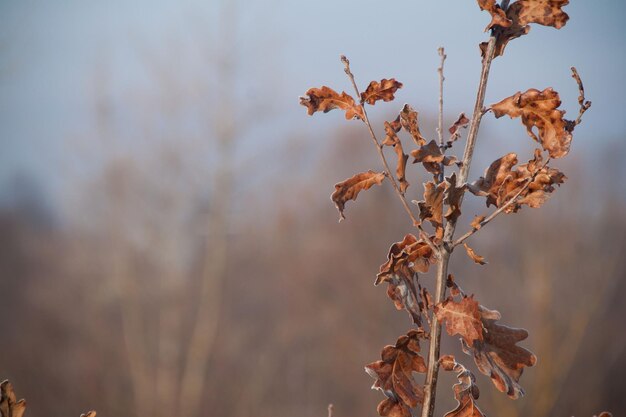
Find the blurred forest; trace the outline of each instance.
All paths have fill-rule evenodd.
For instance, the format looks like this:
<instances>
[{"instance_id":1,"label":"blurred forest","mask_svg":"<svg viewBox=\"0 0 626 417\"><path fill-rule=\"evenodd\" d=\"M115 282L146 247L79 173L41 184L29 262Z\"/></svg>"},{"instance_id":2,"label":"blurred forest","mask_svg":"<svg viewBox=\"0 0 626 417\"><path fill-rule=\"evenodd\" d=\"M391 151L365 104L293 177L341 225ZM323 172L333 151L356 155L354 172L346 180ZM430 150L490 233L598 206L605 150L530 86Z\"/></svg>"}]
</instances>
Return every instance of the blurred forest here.
<instances>
[{"instance_id":1,"label":"blurred forest","mask_svg":"<svg viewBox=\"0 0 626 417\"><path fill-rule=\"evenodd\" d=\"M109 99L106 59L93 70L92 126L69 158L88 161L70 174L81 180L59 214L34 180L21 176L0 192L0 379L11 379L19 396L28 399L28 416L76 416L91 408L100 416L321 417L332 402L336 417L374 416L380 393L368 390L372 383L362 366L377 359L381 348L411 327L409 318L394 309L383 289L372 285L391 243L401 240L411 226L388 187L374 188L347 207L347 220L337 225L338 214L329 198L334 183L380 164L361 125L326 129L323 144L313 131L295 130L273 146L257 128L271 107L262 103L263 89L281 76L280 71L254 71L260 91L232 90L248 63L232 50L241 47L234 38L238 9L226 7L221 13L219 44L206 48L199 67L208 78L180 72L186 62L170 58L172 49L140 51L153 81L148 88L133 90L125 103ZM467 292L476 292L482 305L501 311L505 324L528 329L530 336L522 345L538 355L538 363L521 377L527 396L515 402L491 387L490 379L479 373L454 337L443 348L475 371L481 390L479 405L489 415L503 417L591 416L606 409L618 416L626 413L626 335L623 322L626 306L619 298L626 292L626 203L620 158L626 155L626 145L597 145L592 152L577 152L576 142L569 161L557 164L569 178L542 210L524 208L518 216L501 216L472 239L472 246L490 262L481 269L458 250L450 269ZM474 178L502 151L486 129ZM453 407L452 375L445 374L438 387L438 414ZM469 198L463 210L462 224L489 210ZM427 180L409 170L409 199L420 199L416 185ZM434 136L434 123L425 112L424 135ZM513 137L530 142L520 126ZM521 149L520 160L530 155L531 143ZM433 284L429 274L422 281Z\"/></svg>"}]
</instances>

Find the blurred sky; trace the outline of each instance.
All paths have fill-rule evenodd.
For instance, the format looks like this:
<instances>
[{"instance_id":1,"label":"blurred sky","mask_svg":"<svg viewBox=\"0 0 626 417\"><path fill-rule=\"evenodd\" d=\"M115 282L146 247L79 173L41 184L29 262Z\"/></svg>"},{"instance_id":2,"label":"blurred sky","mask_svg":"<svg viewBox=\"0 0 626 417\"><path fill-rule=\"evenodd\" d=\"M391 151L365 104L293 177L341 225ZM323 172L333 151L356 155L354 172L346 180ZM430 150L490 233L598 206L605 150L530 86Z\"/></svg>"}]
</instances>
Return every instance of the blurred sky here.
<instances>
[{"instance_id":1,"label":"blurred sky","mask_svg":"<svg viewBox=\"0 0 626 417\"><path fill-rule=\"evenodd\" d=\"M73 157L77 142L93 140L94 81L104 71L112 101L120 103L142 86L148 90L145 50L167 55L168 50L184 49L187 43L220 42L216 31L217 1L111 0L0 0L0 187L6 187L16 175L26 175L41 183L49 196L56 198L77 179L63 175L65 164L90 164ZM395 77L406 85L397 98L431 115L437 103L437 46L445 46L449 58L446 64L446 118L450 121L461 111L471 111L480 64L477 44L487 37L481 30L490 21L487 14L479 11L475 1L430 2L415 0L273 1L239 1L237 38L247 67L238 72L239 84L249 92L249 99L271 109L267 118L250 135L250 143L287 140L294 131L303 130L320 137L342 121L340 113L314 120L308 119L296 100L308 87L324 85L350 90L337 57L346 53L361 84L385 77ZM529 36L510 42L505 55L494 62L487 102L494 102L521 89L553 87L561 93L565 109L575 113L577 90L568 68L574 64L580 71L593 106L579 130L574 149L588 149L624 138L626 118L621 114L626 107L625 69L626 5L618 0L574 1L565 9L572 18L561 31L534 25ZM172 65L179 65L181 77L187 74L184 65L201 66L196 73L204 72L201 62L172 56ZM506 136L510 124L486 122L498 134ZM258 72L270 72L269 85L259 86ZM516 136L526 135L518 126Z\"/></svg>"}]
</instances>

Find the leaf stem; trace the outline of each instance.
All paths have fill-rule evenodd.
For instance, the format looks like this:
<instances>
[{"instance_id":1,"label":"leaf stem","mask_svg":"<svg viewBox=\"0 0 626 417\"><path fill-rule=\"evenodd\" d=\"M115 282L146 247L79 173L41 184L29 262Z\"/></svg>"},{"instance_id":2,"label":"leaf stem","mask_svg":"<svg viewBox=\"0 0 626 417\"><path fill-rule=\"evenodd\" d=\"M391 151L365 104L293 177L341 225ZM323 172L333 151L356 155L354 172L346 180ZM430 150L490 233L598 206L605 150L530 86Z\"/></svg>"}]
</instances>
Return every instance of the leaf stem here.
<instances>
[{"instance_id":1,"label":"leaf stem","mask_svg":"<svg viewBox=\"0 0 626 417\"><path fill-rule=\"evenodd\" d=\"M481 120L484 113L483 108L489 73L495 52L496 37L492 32L488 42L486 52L482 62L482 67L476 100L459 175L459 184L466 184ZM430 316L432 324L425 389L424 401L422 409L421 417L432 417L434 413L441 339L441 324L433 311ZM456 218L446 223L436 277L435 305L439 304L445 297L448 264L453 248L451 244L456 226ZM463 202L463 193L459 200L459 208Z\"/></svg>"},{"instance_id":2,"label":"leaf stem","mask_svg":"<svg viewBox=\"0 0 626 417\"><path fill-rule=\"evenodd\" d=\"M433 251L436 257L440 258L440 249L435 245L421 225L421 222L416 218L407 201L403 192L402 192L395 179L390 168L383 151L383 145L380 144L370 122L363 102L361 100L361 105L363 109L364 118L363 120L367 127L371 138L375 146L383 164L386 176L388 177L394 189L404 208L414 225L420 232L420 236L428 245ZM344 64L345 68L344 70L352 84L357 97L360 97L360 93L353 74L351 71L349 61L343 54L340 59Z\"/></svg>"}]
</instances>

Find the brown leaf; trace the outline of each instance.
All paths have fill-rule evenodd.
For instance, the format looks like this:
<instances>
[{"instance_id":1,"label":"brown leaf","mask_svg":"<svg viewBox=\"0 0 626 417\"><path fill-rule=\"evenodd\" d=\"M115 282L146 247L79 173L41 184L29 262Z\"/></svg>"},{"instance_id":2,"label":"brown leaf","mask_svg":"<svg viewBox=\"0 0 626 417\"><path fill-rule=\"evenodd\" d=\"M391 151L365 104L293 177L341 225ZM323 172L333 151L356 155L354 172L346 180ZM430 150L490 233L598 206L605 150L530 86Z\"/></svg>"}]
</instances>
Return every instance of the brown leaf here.
<instances>
[{"instance_id":1,"label":"brown leaf","mask_svg":"<svg viewBox=\"0 0 626 417\"><path fill-rule=\"evenodd\" d=\"M519 25L526 25L530 23L535 23L560 29L568 22L569 16L561 8L569 4L569 0L518 0L509 7L510 11L518 16Z\"/></svg>"},{"instance_id":2,"label":"brown leaf","mask_svg":"<svg viewBox=\"0 0 626 417\"><path fill-rule=\"evenodd\" d=\"M364 120L364 114L363 107L355 102L353 97L344 92L340 94L326 86L319 88L312 88L307 91L305 96L300 97L300 104L308 108L308 115L312 115L316 112L321 111L325 113L337 108L344 110L346 119L350 120L355 118Z\"/></svg>"},{"instance_id":3,"label":"brown leaf","mask_svg":"<svg viewBox=\"0 0 626 417\"><path fill-rule=\"evenodd\" d=\"M0 417L22 417L26 408L26 403L24 399L18 401L11 383L7 379L0 384Z\"/></svg>"},{"instance_id":4,"label":"brown leaf","mask_svg":"<svg viewBox=\"0 0 626 417\"><path fill-rule=\"evenodd\" d=\"M558 29L564 26L569 18L567 14L560 9L570 2L567 0L519 0L510 5L506 12L506 18L512 22L508 27L502 26L493 26L493 32L496 37L495 57L503 55L505 49L509 41L524 35L530 31L529 23L535 23L554 27ZM479 44L483 58L487 47L487 41Z\"/></svg>"},{"instance_id":5,"label":"brown leaf","mask_svg":"<svg viewBox=\"0 0 626 417\"><path fill-rule=\"evenodd\" d=\"M460 205L462 197L466 188L466 184L459 187L457 185L457 180L456 173L453 173L451 176L446 178L446 194L444 199L444 203L449 206L444 216L448 221L456 221L461 214Z\"/></svg>"},{"instance_id":6,"label":"brown leaf","mask_svg":"<svg viewBox=\"0 0 626 417\"><path fill-rule=\"evenodd\" d=\"M435 140L431 140L428 144L422 146L418 149L410 152L414 159L413 163L422 163L426 170L436 176L441 173L441 163L445 166L450 166L458 160L454 156L448 157L443 155L439 146Z\"/></svg>"},{"instance_id":7,"label":"brown leaf","mask_svg":"<svg viewBox=\"0 0 626 417\"><path fill-rule=\"evenodd\" d=\"M477 230L481 228L481 223L485 218L485 216L483 215L478 215L480 216L476 216L470 224L470 225L472 228Z\"/></svg>"},{"instance_id":8,"label":"brown leaf","mask_svg":"<svg viewBox=\"0 0 626 417\"><path fill-rule=\"evenodd\" d=\"M565 175L556 169L545 167L541 164L542 160L541 152L537 148L533 159L526 164L520 165L513 170L512 168L517 162L517 156L513 153L507 154L492 163L483 176L468 186L469 190L476 195L488 197L486 201L487 206L494 205L499 208L509 203L514 197L520 193L516 202L510 204L504 211L507 213L516 212L525 204L532 208L540 207L548 198L550 193L555 190L554 185L561 185L566 179Z\"/></svg>"},{"instance_id":9,"label":"brown leaf","mask_svg":"<svg viewBox=\"0 0 626 417\"><path fill-rule=\"evenodd\" d=\"M342 182L335 184L335 190L331 196L331 198L335 204L340 214L340 220L345 218L343 213L345 204L348 200L356 200L357 197L360 191L369 189L375 184L380 185L385 178L385 174L376 172L369 170L369 171L357 174L354 176Z\"/></svg>"},{"instance_id":10,"label":"brown leaf","mask_svg":"<svg viewBox=\"0 0 626 417\"><path fill-rule=\"evenodd\" d=\"M465 353L472 353L477 366L480 371L491 378L496 388L514 399L524 395L524 391L519 384L519 380L523 372L523 368L532 366L536 363L537 357L529 351L516 344L528 337L528 332L523 329L510 328L495 322L501 318L500 313L494 310L488 310L480 305L480 313L482 324L484 328L482 340L476 338L472 344L462 342Z\"/></svg>"},{"instance_id":11,"label":"brown leaf","mask_svg":"<svg viewBox=\"0 0 626 417\"><path fill-rule=\"evenodd\" d=\"M364 92L361 93L361 102L371 104L369 105L374 105L377 101L382 100L386 102L391 101L395 98L394 95L398 89L402 88L403 84L397 81L393 78L389 79L382 79L380 83L376 81L372 81Z\"/></svg>"},{"instance_id":12,"label":"brown leaf","mask_svg":"<svg viewBox=\"0 0 626 417\"><path fill-rule=\"evenodd\" d=\"M423 296L415 286L417 281L416 276L418 272L427 272L429 268L436 260L432 250L425 241L419 240L412 234L407 234L401 242L394 243L389 250L388 259L381 268L374 285L378 285L384 282L388 282L387 294L398 310L406 309L415 324L421 325L421 315L424 304Z\"/></svg>"},{"instance_id":13,"label":"brown leaf","mask_svg":"<svg viewBox=\"0 0 626 417\"><path fill-rule=\"evenodd\" d=\"M552 158L559 158L565 156L569 151L572 137L567 121L563 119L564 111L558 109L561 103L558 93L549 87L542 91L530 89L524 93L519 92L491 106L496 119L508 114L511 118L521 117L522 122L526 127L527 132L535 141L539 142ZM533 128L537 128L538 136L533 132Z\"/></svg>"},{"instance_id":14,"label":"brown leaf","mask_svg":"<svg viewBox=\"0 0 626 417\"><path fill-rule=\"evenodd\" d=\"M492 18L490 24L486 27L485 31L491 29L495 26L508 27L512 24L511 20L506 17L506 13L502 9L496 2L496 0L478 0L478 4L481 10L486 11L491 14Z\"/></svg>"},{"instance_id":15,"label":"brown leaf","mask_svg":"<svg viewBox=\"0 0 626 417\"><path fill-rule=\"evenodd\" d=\"M387 146L393 146L395 152L397 156L396 176L400 185L400 191L404 194L409 185L406 179L406 167L408 156L404 153L401 141L399 139L396 133L400 130L401 126L398 118L393 122L385 122L386 137L382 143Z\"/></svg>"},{"instance_id":16,"label":"brown leaf","mask_svg":"<svg viewBox=\"0 0 626 417\"><path fill-rule=\"evenodd\" d=\"M400 114L401 126L410 134L417 146L423 146L427 142L421 134L419 127L418 118L418 112L413 109L409 104L405 104Z\"/></svg>"},{"instance_id":17,"label":"brown leaf","mask_svg":"<svg viewBox=\"0 0 626 417\"><path fill-rule=\"evenodd\" d=\"M603 412L597 417L612 417L612 414L609 412L605 412L607 411Z\"/></svg>"},{"instance_id":18,"label":"brown leaf","mask_svg":"<svg viewBox=\"0 0 626 417\"><path fill-rule=\"evenodd\" d=\"M457 372L458 383L453 386L455 397L458 403L456 408L450 412L446 413L444 417L486 417L478 408L475 402L479 397L479 390L476 384L474 375L462 365L456 362L452 355L445 355L440 358L440 364L444 370Z\"/></svg>"},{"instance_id":19,"label":"brown leaf","mask_svg":"<svg viewBox=\"0 0 626 417\"><path fill-rule=\"evenodd\" d=\"M406 335L400 336L394 346L389 345L382 349L381 360L366 365L365 370L370 376L376 380L372 387L381 391L388 398L379 404L378 411L381 416L390 416L403 415L404 409L409 409L415 407L423 402L424 395L423 386L417 383L413 377L413 372L425 373L427 369L424 360L419 354L420 350L419 339L424 337L424 332L417 330L411 330Z\"/></svg>"},{"instance_id":20,"label":"brown leaf","mask_svg":"<svg viewBox=\"0 0 626 417\"><path fill-rule=\"evenodd\" d=\"M402 402L398 402L392 399L388 398L379 403L377 407L377 411L380 416L385 417L412 417L410 410L411 409Z\"/></svg>"},{"instance_id":21,"label":"brown leaf","mask_svg":"<svg viewBox=\"0 0 626 417\"><path fill-rule=\"evenodd\" d=\"M419 208L420 213L419 216L422 221L430 221L435 228L440 228L443 224L443 203L448 183L444 182L437 185L433 182L424 183L424 200L417 203Z\"/></svg>"},{"instance_id":22,"label":"brown leaf","mask_svg":"<svg viewBox=\"0 0 626 417\"><path fill-rule=\"evenodd\" d=\"M445 322L447 331L450 336L458 334L470 345L476 340L483 341L483 327L479 310L479 304L471 297L463 297L461 301L457 302L449 298L435 307L435 311L438 321Z\"/></svg>"},{"instance_id":23,"label":"brown leaf","mask_svg":"<svg viewBox=\"0 0 626 417\"><path fill-rule=\"evenodd\" d=\"M464 245L467 255L476 263L481 265L485 265L487 262L485 262L484 257L476 254L473 249L469 247L465 242Z\"/></svg>"},{"instance_id":24,"label":"brown leaf","mask_svg":"<svg viewBox=\"0 0 626 417\"><path fill-rule=\"evenodd\" d=\"M448 147L452 146L452 143L456 141L460 136L459 132L461 128L466 128L470 121L465 115L464 113L461 113L458 118L454 123L449 129L449 132L451 136L447 143Z\"/></svg>"}]
</instances>

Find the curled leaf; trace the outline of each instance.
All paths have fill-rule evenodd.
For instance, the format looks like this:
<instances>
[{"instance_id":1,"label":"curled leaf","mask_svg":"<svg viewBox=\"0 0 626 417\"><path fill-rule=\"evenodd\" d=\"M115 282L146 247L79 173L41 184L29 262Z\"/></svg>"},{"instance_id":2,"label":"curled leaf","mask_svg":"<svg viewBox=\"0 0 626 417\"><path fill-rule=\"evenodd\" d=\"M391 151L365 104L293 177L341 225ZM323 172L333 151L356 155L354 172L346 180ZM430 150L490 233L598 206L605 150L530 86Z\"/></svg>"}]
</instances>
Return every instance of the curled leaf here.
<instances>
[{"instance_id":1,"label":"curled leaf","mask_svg":"<svg viewBox=\"0 0 626 417\"><path fill-rule=\"evenodd\" d=\"M393 78L389 79L382 79L380 82L372 81L364 92L361 93L361 102L373 105L378 101L381 100L386 102L391 101L395 98L394 95L398 89L402 88L403 84L397 81Z\"/></svg>"},{"instance_id":2,"label":"curled leaf","mask_svg":"<svg viewBox=\"0 0 626 417\"><path fill-rule=\"evenodd\" d=\"M460 206L463 195L467 185L457 186L457 180L456 173L453 173L451 176L446 178L446 194L444 198L444 203L449 207L444 215L447 221L455 221L461 214Z\"/></svg>"},{"instance_id":3,"label":"curled leaf","mask_svg":"<svg viewBox=\"0 0 626 417\"><path fill-rule=\"evenodd\" d=\"M410 152L414 159L413 163L422 163L425 169L432 174L437 175L441 173L441 164L449 166L457 162L457 158L453 156L448 157L443 154L439 146L435 140L431 140L428 144L422 146L418 149Z\"/></svg>"},{"instance_id":4,"label":"curled leaf","mask_svg":"<svg viewBox=\"0 0 626 417\"><path fill-rule=\"evenodd\" d=\"M488 310L480 305L480 317L484 328L482 340L476 338L471 345L462 339L464 352L472 354L479 370L484 374L490 377L496 388L514 399L524 395L524 391L520 385L519 380L523 372L523 368L532 366L536 363L537 357L529 351L517 345L518 342L525 340L528 336L528 332L523 329L512 328L496 323L501 318L500 313L494 310Z\"/></svg>"},{"instance_id":5,"label":"curled leaf","mask_svg":"<svg viewBox=\"0 0 626 417\"><path fill-rule=\"evenodd\" d=\"M462 365L456 362L454 356L450 355L443 355L439 361L440 365L444 370L457 372L458 383L453 386L453 388L457 402L457 407L453 410L445 414L445 417L486 417L478 408L475 402L479 397L479 390L476 384L474 375Z\"/></svg>"},{"instance_id":6,"label":"curled leaf","mask_svg":"<svg viewBox=\"0 0 626 417\"><path fill-rule=\"evenodd\" d=\"M357 174L354 176L346 180L335 185L335 190L331 196L332 201L334 202L340 214L340 220L345 219L344 212L345 203L349 200L355 200L360 192L360 191L369 189L374 185L380 185L385 178L385 174L376 172L369 170L369 171Z\"/></svg>"},{"instance_id":7,"label":"curled leaf","mask_svg":"<svg viewBox=\"0 0 626 417\"><path fill-rule=\"evenodd\" d=\"M418 330L411 330L406 335L400 336L394 346L388 345L381 351L381 360L366 365L365 370L375 381L371 389L378 389L388 398L379 404L378 411L381 416L394 416L399 415L423 402L424 394L423 386L417 383L413 377L413 372L425 373L427 369L424 360L419 354L420 350L419 339L425 337L423 332Z\"/></svg>"},{"instance_id":8,"label":"curled leaf","mask_svg":"<svg viewBox=\"0 0 626 417\"><path fill-rule=\"evenodd\" d=\"M418 112L413 109L409 104L405 104L400 114L401 126L410 134L417 146L423 146L427 142L421 134L419 127L418 116Z\"/></svg>"},{"instance_id":9,"label":"curled leaf","mask_svg":"<svg viewBox=\"0 0 626 417\"><path fill-rule=\"evenodd\" d=\"M465 115L464 113L461 113L453 125L449 128L449 132L451 136L447 143L448 147L452 146L452 143L456 141L460 136L459 132L461 128L466 128L470 121Z\"/></svg>"},{"instance_id":10,"label":"curled leaf","mask_svg":"<svg viewBox=\"0 0 626 417\"><path fill-rule=\"evenodd\" d=\"M398 118L393 122L385 122L386 137L382 143L387 146L393 146L395 152L397 156L396 176L400 185L400 191L404 194L409 185L406 179L406 167L408 156L404 153L401 141L396 134L401 128L399 115Z\"/></svg>"},{"instance_id":11,"label":"curled leaf","mask_svg":"<svg viewBox=\"0 0 626 417\"><path fill-rule=\"evenodd\" d=\"M487 262L486 262L484 257L476 254L473 249L469 247L465 242L464 245L467 255L476 263L481 265L485 265Z\"/></svg>"},{"instance_id":12,"label":"curled leaf","mask_svg":"<svg viewBox=\"0 0 626 417\"><path fill-rule=\"evenodd\" d=\"M353 97L344 92L340 94L325 85L320 88L312 88L307 91L305 96L300 97L300 104L307 107L308 115L312 115L316 112L321 111L326 113L334 109L340 109L344 110L346 119L349 120L356 118L364 121L364 114L363 107L355 102Z\"/></svg>"},{"instance_id":13,"label":"curled leaf","mask_svg":"<svg viewBox=\"0 0 626 417\"><path fill-rule=\"evenodd\" d=\"M432 225L436 228L442 227L443 221L443 203L446 187L446 183L435 184L434 182L429 182L424 185L424 200L419 202L418 205L420 212L419 216L422 221L430 221Z\"/></svg>"},{"instance_id":14,"label":"curled leaf","mask_svg":"<svg viewBox=\"0 0 626 417\"><path fill-rule=\"evenodd\" d=\"M495 57L503 55L505 49L509 41L527 34L530 30L529 23L534 23L554 27L558 30L565 25L569 17L561 8L568 4L569 0L518 0L509 6L506 12L506 18L511 22L508 26L504 25L496 24L492 21L493 34L496 36ZM480 44L481 52L484 58L487 47L487 41ZM485 0L484 3L492 3ZM479 0L479 3L484 1Z\"/></svg>"},{"instance_id":15,"label":"curled leaf","mask_svg":"<svg viewBox=\"0 0 626 417\"><path fill-rule=\"evenodd\" d=\"M558 93L551 88L547 88L542 91L530 89L523 93L519 92L491 106L491 110L497 118L507 115L513 118L521 117L522 122L526 127L527 133L547 151L552 158L559 158L564 156L569 152L572 136L567 121L563 119L564 111L558 109L561 103ZM533 128L537 128L538 136L534 133Z\"/></svg>"},{"instance_id":16,"label":"curled leaf","mask_svg":"<svg viewBox=\"0 0 626 417\"><path fill-rule=\"evenodd\" d=\"M516 154L510 153L493 162L482 177L470 184L468 188L473 194L487 197L486 206L494 205L499 208L508 204L505 213L517 212L525 204L532 208L540 207L548 198L550 193L555 190L554 185L561 185L566 179L565 175L556 169L543 166L541 152L537 149L532 160L513 169L513 167L517 162Z\"/></svg>"},{"instance_id":17,"label":"curled leaf","mask_svg":"<svg viewBox=\"0 0 626 417\"><path fill-rule=\"evenodd\" d=\"M398 310L406 309L416 325L421 325L421 315L426 307L425 303L429 302L428 298L424 299L424 294L418 291L416 275L419 272L427 272L431 264L435 262L435 255L430 247L425 241L419 240L412 234L407 234L401 242L394 243L390 248L387 261L380 268L375 285L379 285L383 282L388 282L387 294Z\"/></svg>"}]
</instances>

